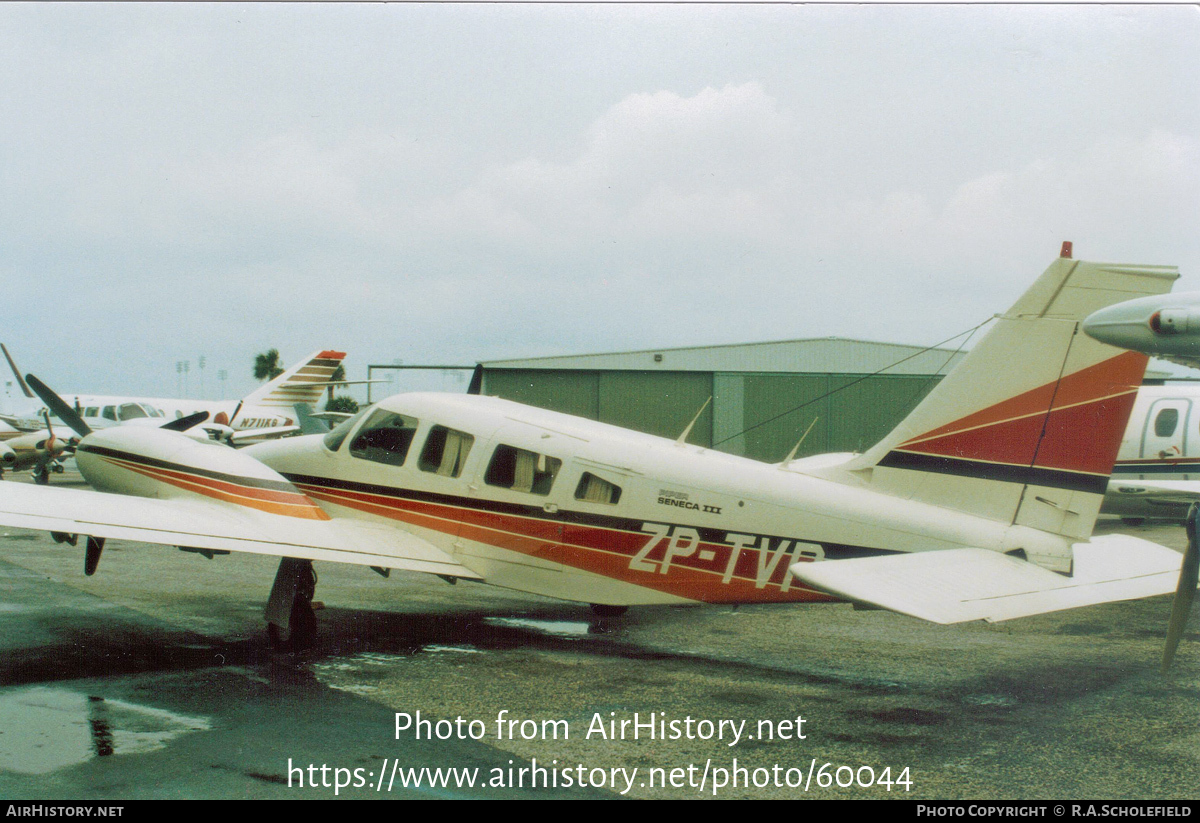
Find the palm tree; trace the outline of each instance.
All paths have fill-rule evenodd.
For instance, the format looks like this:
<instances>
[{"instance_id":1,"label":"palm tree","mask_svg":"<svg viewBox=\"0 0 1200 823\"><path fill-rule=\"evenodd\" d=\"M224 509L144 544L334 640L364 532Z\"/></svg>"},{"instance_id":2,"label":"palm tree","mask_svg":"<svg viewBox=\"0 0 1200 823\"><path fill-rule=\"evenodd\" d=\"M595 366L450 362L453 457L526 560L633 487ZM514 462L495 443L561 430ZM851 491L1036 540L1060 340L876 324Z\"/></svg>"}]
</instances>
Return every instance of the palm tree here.
<instances>
[{"instance_id":1,"label":"palm tree","mask_svg":"<svg viewBox=\"0 0 1200 823\"><path fill-rule=\"evenodd\" d=\"M343 365L339 363L330 377L330 384L328 391L329 397L327 403L333 403L334 399L334 386L331 384L346 380L346 373Z\"/></svg>"},{"instance_id":2,"label":"palm tree","mask_svg":"<svg viewBox=\"0 0 1200 823\"><path fill-rule=\"evenodd\" d=\"M277 350L273 348L255 356L253 374L255 379L262 380L273 379L283 372L284 368Z\"/></svg>"}]
</instances>

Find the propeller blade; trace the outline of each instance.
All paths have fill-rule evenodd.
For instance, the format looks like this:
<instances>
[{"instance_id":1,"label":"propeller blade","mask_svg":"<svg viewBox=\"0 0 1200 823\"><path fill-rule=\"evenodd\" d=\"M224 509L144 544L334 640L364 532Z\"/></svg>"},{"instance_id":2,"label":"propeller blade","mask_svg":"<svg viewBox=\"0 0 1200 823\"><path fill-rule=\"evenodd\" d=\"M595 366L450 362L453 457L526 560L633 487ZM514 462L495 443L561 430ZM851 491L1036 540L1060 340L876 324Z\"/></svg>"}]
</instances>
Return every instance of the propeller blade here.
<instances>
[{"instance_id":1,"label":"propeller blade","mask_svg":"<svg viewBox=\"0 0 1200 823\"><path fill-rule=\"evenodd\" d=\"M210 416L207 411L201 411L169 422L160 427L165 430L180 432L186 431L196 425L205 421Z\"/></svg>"},{"instance_id":2,"label":"propeller blade","mask_svg":"<svg viewBox=\"0 0 1200 823\"><path fill-rule=\"evenodd\" d=\"M20 375L19 370L4 344L0 343L0 347L13 373L25 396L32 399L34 395L30 390L24 379Z\"/></svg>"},{"instance_id":3,"label":"propeller blade","mask_svg":"<svg viewBox=\"0 0 1200 823\"><path fill-rule=\"evenodd\" d=\"M483 368L482 364L477 364L474 369L472 375L467 391L468 395L479 395L482 389L483 373Z\"/></svg>"},{"instance_id":4,"label":"propeller blade","mask_svg":"<svg viewBox=\"0 0 1200 823\"><path fill-rule=\"evenodd\" d=\"M1172 661L1178 644L1186 627L1192 604L1196 594L1200 569L1200 543L1197 539L1198 521L1200 517L1200 505L1193 503L1188 513L1186 524L1188 542L1180 572L1179 581L1168 626L1161 672L1166 673Z\"/></svg>"},{"instance_id":5,"label":"propeller blade","mask_svg":"<svg viewBox=\"0 0 1200 823\"><path fill-rule=\"evenodd\" d=\"M65 423L81 437L91 434L91 430L75 410L32 374L26 374L26 380L28 384L43 402Z\"/></svg>"}]
</instances>

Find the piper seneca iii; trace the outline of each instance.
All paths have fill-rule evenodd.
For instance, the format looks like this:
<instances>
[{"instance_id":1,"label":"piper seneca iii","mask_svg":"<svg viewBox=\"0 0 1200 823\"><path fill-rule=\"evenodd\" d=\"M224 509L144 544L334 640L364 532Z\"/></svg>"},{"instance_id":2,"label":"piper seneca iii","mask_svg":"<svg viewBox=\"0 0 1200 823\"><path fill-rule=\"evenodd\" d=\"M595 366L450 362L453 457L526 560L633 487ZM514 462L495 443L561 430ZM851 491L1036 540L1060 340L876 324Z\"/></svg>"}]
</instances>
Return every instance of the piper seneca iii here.
<instances>
[{"instance_id":1,"label":"piper seneca iii","mask_svg":"<svg viewBox=\"0 0 1200 823\"><path fill-rule=\"evenodd\" d=\"M482 395L408 394L385 399L327 433L232 449L156 429L119 427L92 432L45 386L38 392L63 420L78 426L77 466L96 491L4 484L0 489L0 523L51 531L67 541L86 535L85 569L95 572L106 538L145 541L213 552L246 551L283 557L265 611L275 637L295 643L312 638L313 562L340 562L471 579L616 610L638 604L856 601L941 623L1004 619L1179 590L1178 602L1196 591L1195 564L1182 573L1180 553L1125 534L1090 537L1148 357L1110 347L1078 332L1083 318L1112 303L1167 292L1178 275L1174 268L1085 262L1058 258L947 377L882 441L861 455L824 455L771 465L690 445L685 433L673 441ZM1186 607L1171 620L1175 641L1186 617Z\"/></svg>"}]
</instances>

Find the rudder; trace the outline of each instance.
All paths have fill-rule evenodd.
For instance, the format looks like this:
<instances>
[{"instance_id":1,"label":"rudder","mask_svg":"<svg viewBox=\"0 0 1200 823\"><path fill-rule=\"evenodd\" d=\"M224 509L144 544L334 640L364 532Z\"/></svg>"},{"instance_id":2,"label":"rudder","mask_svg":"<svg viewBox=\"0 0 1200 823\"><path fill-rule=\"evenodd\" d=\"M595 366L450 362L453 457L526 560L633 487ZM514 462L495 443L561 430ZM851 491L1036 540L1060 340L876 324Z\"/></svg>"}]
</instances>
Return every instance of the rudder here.
<instances>
[{"instance_id":1,"label":"rudder","mask_svg":"<svg viewBox=\"0 0 1200 823\"><path fill-rule=\"evenodd\" d=\"M1081 333L1080 322L1091 313L1113 303L1168 291L1179 273L1172 267L1092 263L1063 257L1056 260L949 375L881 442L845 466L872 486L891 494L1084 540L1091 533L1148 358L1105 345Z\"/></svg>"}]
</instances>

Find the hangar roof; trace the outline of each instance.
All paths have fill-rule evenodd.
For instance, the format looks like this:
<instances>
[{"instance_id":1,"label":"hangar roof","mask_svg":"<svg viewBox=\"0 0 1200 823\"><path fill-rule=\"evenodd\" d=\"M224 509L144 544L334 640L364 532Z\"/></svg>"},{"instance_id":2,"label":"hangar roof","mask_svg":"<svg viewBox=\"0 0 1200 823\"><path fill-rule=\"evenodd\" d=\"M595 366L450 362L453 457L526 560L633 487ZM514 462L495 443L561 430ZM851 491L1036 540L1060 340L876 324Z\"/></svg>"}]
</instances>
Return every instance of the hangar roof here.
<instances>
[{"instance_id":1,"label":"hangar roof","mask_svg":"<svg viewBox=\"0 0 1200 823\"><path fill-rule=\"evenodd\" d=\"M870 374L884 369L889 374L945 374L966 353L952 348L926 348L919 346L834 337L696 347L650 349L641 351L605 353L488 361L481 363L485 369L603 370L697 371L712 372Z\"/></svg>"}]
</instances>

